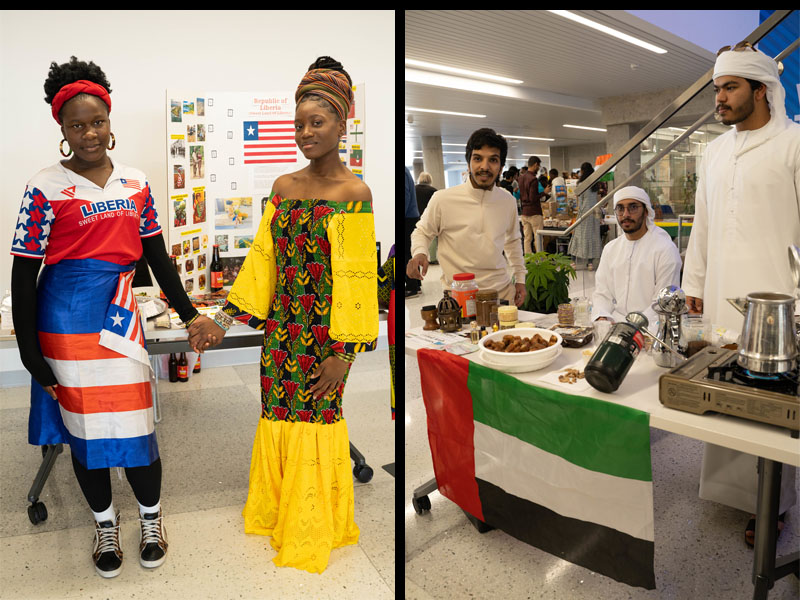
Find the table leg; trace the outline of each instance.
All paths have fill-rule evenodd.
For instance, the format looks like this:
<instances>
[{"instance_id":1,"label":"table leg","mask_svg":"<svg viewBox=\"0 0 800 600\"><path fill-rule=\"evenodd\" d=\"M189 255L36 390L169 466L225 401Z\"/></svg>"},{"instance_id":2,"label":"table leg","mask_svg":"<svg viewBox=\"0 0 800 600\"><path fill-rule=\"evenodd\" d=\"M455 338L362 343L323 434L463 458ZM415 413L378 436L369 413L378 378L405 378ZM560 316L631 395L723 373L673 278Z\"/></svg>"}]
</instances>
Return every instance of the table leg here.
<instances>
[{"instance_id":1,"label":"table leg","mask_svg":"<svg viewBox=\"0 0 800 600\"><path fill-rule=\"evenodd\" d=\"M158 392L158 383L160 375L159 370L159 355L150 355L150 360L155 378L152 388L152 396L154 411L154 422L158 424L161 420L160 406Z\"/></svg>"},{"instance_id":2,"label":"table leg","mask_svg":"<svg viewBox=\"0 0 800 600\"><path fill-rule=\"evenodd\" d=\"M797 574L800 567L800 552L776 560L777 528L782 470L782 463L758 457L758 497L757 501L753 572L752 580L754 585L753 600L766 600L769 590L773 587L775 580L791 573Z\"/></svg>"}]
</instances>

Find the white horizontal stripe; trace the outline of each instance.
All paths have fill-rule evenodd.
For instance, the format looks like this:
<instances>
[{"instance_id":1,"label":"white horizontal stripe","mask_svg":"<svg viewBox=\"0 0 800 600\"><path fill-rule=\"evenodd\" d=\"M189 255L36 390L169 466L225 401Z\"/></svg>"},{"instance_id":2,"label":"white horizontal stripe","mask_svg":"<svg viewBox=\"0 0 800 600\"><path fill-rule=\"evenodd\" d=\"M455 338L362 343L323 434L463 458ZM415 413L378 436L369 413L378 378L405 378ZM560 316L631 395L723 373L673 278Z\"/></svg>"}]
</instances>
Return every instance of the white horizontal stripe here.
<instances>
[{"instance_id":1,"label":"white horizontal stripe","mask_svg":"<svg viewBox=\"0 0 800 600\"><path fill-rule=\"evenodd\" d=\"M545 507L561 515L610 527L640 539L654 541L652 483L618 477L585 469L512 436L475 421L474 445L475 451L475 476L499 487L508 493Z\"/></svg>"},{"instance_id":2,"label":"white horizontal stripe","mask_svg":"<svg viewBox=\"0 0 800 600\"><path fill-rule=\"evenodd\" d=\"M110 359L80 360L75 361L59 360L45 357L55 375L59 385L78 388L114 385L123 385L150 381L150 365L125 357Z\"/></svg>"},{"instance_id":3,"label":"white horizontal stripe","mask_svg":"<svg viewBox=\"0 0 800 600\"><path fill-rule=\"evenodd\" d=\"M154 431L154 415L152 407L145 409L131 411L81 414L68 411L60 407L63 421L68 431L74 436L85 440L106 439L121 439L138 437L150 434Z\"/></svg>"}]
</instances>

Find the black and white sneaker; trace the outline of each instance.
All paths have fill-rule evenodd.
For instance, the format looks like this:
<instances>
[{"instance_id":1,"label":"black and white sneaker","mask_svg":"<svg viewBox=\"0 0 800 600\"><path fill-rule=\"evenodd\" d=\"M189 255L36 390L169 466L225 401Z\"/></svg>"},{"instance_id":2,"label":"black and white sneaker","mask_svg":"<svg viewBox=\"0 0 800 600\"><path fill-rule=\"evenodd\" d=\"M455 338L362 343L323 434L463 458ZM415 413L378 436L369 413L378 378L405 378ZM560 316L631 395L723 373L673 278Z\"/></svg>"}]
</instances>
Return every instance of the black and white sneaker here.
<instances>
[{"instance_id":1,"label":"black and white sneaker","mask_svg":"<svg viewBox=\"0 0 800 600\"><path fill-rule=\"evenodd\" d=\"M140 550L140 563L143 567L150 568L155 568L160 566L165 561L168 544L167 542L166 533L162 520L163 518L161 510L157 513L152 513L141 516L139 520L141 529Z\"/></svg>"},{"instance_id":2,"label":"black and white sneaker","mask_svg":"<svg viewBox=\"0 0 800 600\"><path fill-rule=\"evenodd\" d=\"M117 511L116 518L116 525L111 521L105 521L101 523L95 522L95 536L93 554L93 559L97 573L104 578L109 578L116 577L121 572L123 555L120 545L120 517Z\"/></svg>"}]
</instances>

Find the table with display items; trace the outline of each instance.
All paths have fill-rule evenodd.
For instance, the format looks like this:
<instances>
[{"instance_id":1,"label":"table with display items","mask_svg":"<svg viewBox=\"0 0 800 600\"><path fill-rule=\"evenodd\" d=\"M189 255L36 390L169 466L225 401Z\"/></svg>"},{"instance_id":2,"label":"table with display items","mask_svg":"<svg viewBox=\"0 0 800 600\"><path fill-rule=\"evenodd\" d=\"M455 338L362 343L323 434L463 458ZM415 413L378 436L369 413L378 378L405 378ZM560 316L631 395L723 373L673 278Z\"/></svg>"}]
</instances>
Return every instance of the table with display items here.
<instances>
[{"instance_id":1,"label":"table with display items","mask_svg":"<svg viewBox=\"0 0 800 600\"><path fill-rule=\"evenodd\" d=\"M726 415L709 412L699 415L664 407L659 400L659 376L667 370L656 365L649 354L641 353L616 392L607 394L590 387L579 392L581 400L616 404L647 413L651 427L753 455L759 458L759 483L753 579L755 586L754 598L764 598L776 579L793 572L797 575L800 553L776 559L778 504L781 463L800 467L800 445L790 430ZM581 362L584 349L564 347L559 357L548 367L542 370L508 375L534 388L564 392L563 387L541 380L549 372L560 371ZM406 355L417 356L419 351L435 349L442 352L448 341L429 336L419 327L406 332ZM413 492L412 503L417 513L421 514L431 509L428 495L439 488L435 477ZM519 311L519 322L534 322L540 327L547 327L555 323L557 315L544 315ZM449 458L436 455L430 414L428 432L434 466ZM537 462L528 462L525 467L529 472L530 478L539 480L550 475L537 472ZM465 360L488 367L479 357L480 351L462 355ZM480 528L483 524L471 518L472 523ZM430 360L425 368L430 373ZM520 479L520 473L516 471L514 477ZM445 337L437 330L439 338ZM469 445L473 440L463 440ZM497 526L487 521L486 525ZM454 406L452 410L463 410Z\"/></svg>"}]
</instances>

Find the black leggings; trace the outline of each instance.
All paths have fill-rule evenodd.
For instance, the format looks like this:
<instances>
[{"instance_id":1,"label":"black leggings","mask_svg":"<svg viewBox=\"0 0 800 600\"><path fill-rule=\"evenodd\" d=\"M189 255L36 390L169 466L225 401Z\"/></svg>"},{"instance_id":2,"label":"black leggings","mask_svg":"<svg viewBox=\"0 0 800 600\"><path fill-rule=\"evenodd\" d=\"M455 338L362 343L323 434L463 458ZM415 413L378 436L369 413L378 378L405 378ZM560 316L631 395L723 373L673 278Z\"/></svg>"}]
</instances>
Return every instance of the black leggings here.
<instances>
[{"instance_id":1,"label":"black leggings","mask_svg":"<svg viewBox=\"0 0 800 600\"><path fill-rule=\"evenodd\" d=\"M109 468L88 469L81 464L73 453L72 458L73 468L83 493L92 511L101 512L110 507L112 500L112 494ZM126 477L138 502L144 506L153 506L159 503L162 473L160 457L150 465L141 467L125 467Z\"/></svg>"}]
</instances>

